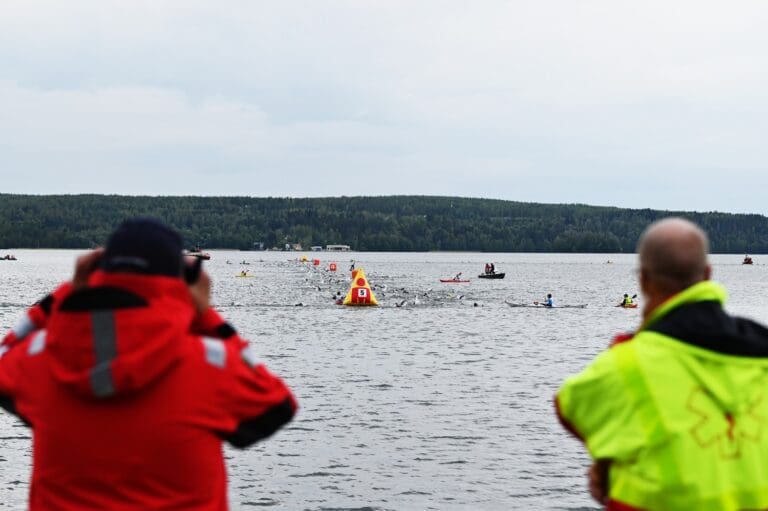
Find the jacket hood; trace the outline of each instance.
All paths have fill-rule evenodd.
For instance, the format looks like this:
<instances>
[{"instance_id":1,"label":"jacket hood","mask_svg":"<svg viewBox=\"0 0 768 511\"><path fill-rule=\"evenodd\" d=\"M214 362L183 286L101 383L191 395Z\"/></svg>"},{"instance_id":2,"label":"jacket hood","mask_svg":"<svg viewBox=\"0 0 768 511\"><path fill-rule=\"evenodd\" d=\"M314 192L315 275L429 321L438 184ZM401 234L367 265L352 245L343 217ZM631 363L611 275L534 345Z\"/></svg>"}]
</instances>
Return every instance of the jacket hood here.
<instances>
[{"instance_id":1,"label":"jacket hood","mask_svg":"<svg viewBox=\"0 0 768 511\"><path fill-rule=\"evenodd\" d=\"M180 278L126 273L109 273L98 271L90 277L88 287L74 292L65 298L53 312L49 321L45 349L50 353L53 375L62 384L84 395L100 398L130 394L149 385L167 372L179 359L195 315L195 310L185 283Z\"/></svg>"},{"instance_id":2,"label":"jacket hood","mask_svg":"<svg viewBox=\"0 0 768 511\"><path fill-rule=\"evenodd\" d=\"M699 383L700 393L692 396L688 406L695 411L704 409L704 393L729 417L749 412L761 399L768 377L768 329L752 320L728 315L723 308L725 293L717 284L707 282L699 284L683 292L684 296L673 298L663 314L656 316L654 321L645 327L644 332L660 334L695 348L685 352L675 351L689 376Z\"/></svg>"},{"instance_id":3,"label":"jacket hood","mask_svg":"<svg viewBox=\"0 0 768 511\"><path fill-rule=\"evenodd\" d=\"M652 312L650 319L641 330L660 333L694 346L722 354L749 357L768 357L768 329L752 320L728 315L723 308L727 295L722 287L710 281L706 281L695 285L676 295Z\"/></svg>"}]
</instances>

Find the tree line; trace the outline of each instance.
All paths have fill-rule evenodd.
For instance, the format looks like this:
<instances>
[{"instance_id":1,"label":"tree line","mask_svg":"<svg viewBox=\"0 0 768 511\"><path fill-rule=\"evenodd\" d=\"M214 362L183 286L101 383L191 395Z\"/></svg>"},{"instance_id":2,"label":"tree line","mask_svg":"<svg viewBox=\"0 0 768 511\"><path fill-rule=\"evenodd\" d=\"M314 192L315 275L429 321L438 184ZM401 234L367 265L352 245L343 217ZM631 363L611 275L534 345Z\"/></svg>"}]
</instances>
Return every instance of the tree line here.
<instances>
[{"instance_id":1,"label":"tree line","mask_svg":"<svg viewBox=\"0 0 768 511\"><path fill-rule=\"evenodd\" d=\"M424 196L300 198L204 197L181 196L165 197L103 195L30 195L0 194L0 248L86 248L103 244L112 230L125 218L143 216L159 218L179 230L188 246L249 250L259 246L274 248L299 243L306 249L313 245L344 244L361 251L476 251L499 252L634 252L638 237L649 223L664 216L675 215L694 220L710 234L713 253L768 253L768 218L762 215L625 209L574 204L540 204L488 199Z\"/></svg>"}]
</instances>

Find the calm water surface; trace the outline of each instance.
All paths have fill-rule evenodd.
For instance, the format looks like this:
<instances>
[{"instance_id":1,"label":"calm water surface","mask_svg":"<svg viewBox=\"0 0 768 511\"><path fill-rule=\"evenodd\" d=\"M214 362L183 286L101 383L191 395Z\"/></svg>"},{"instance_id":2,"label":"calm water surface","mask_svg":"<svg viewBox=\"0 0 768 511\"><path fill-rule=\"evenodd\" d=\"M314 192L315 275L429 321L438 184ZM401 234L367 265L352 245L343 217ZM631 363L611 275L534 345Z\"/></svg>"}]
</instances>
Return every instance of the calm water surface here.
<instances>
[{"instance_id":1,"label":"calm water surface","mask_svg":"<svg viewBox=\"0 0 768 511\"><path fill-rule=\"evenodd\" d=\"M492 510L525 509L580 510L597 509L586 493L584 473L589 461L580 444L562 431L553 414L552 395L566 375L577 371L605 347L614 333L635 328L640 311L615 308L624 293L636 294L635 255L484 254L468 253L389 253L307 254L322 261L318 268L287 259L298 254L214 251L206 266L214 279L214 301L275 372L284 377L297 395L301 408L295 422L269 440L247 451L227 449L231 509L342 510ZM0 325L3 334L14 325L26 307L69 276L77 251L16 250L17 261L0 261ZM6 414L0 414L0 508L23 509L28 490L31 444L29 430ZM768 323L768 302L762 294L768 280L768 257L755 256L756 266L740 266L740 256L714 256L715 277L730 289L729 311ZM366 270L382 307L359 309L333 306L331 294L347 290L350 258ZM586 309L509 308L504 302L528 303L541 299L550 291L558 304L589 304ZM505 280L487 281L475 278L488 260L507 275ZM470 284L441 284L437 279L451 277L461 271ZM323 270L332 260L339 264L336 275ZM248 269L255 278L235 278L241 269Z\"/></svg>"}]
</instances>

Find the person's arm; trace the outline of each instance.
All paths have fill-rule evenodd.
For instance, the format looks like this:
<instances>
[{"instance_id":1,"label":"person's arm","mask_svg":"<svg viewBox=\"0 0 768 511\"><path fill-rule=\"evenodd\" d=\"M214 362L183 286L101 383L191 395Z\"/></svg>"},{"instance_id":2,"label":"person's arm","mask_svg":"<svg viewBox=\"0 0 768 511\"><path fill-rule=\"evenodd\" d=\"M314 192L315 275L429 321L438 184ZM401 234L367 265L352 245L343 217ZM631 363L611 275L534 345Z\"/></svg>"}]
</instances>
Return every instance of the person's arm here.
<instances>
[{"instance_id":1,"label":"person's arm","mask_svg":"<svg viewBox=\"0 0 768 511\"><path fill-rule=\"evenodd\" d=\"M209 367L211 381L214 386L218 405L219 427L222 435L232 446L244 448L271 435L292 419L298 407L295 397L281 379L269 372L264 363L257 358L248 343L239 337L236 331L210 305L211 282L207 273L201 272L199 280L189 285L190 294L199 313L193 326L206 336L201 342L205 358L212 367ZM216 335L207 335L206 331Z\"/></svg>"},{"instance_id":2,"label":"person's arm","mask_svg":"<svg viewBox=\"0 0 768 511\"><path fill-rule=\"evenodd\" d=\"M52 311L61 301L73 291L85 286L90 275L97 267L103 255L103 248L97 248L78 257L76 263L72 280L63 284L28 309L14 328L7 333L0 344L0 346L12 346L20 342L30 334L45 327Z\"/></svg>"},{"instance_id":3,"label":"person's arm","mask_svg":"<svg viewBox=\"0 0 768 511\"><path fill-rule=\"evenodd\" d=\"M227 343L228 354L232 354L232 363L227 367L230 382L227 386L228 403L227 407L231 420L227 429L224 433L224 438L232 445L239 448L245 448L272 435L292 419L298 408L296 399L282 380L270 372L261 360L257 359L251 348L246 342L240 343Z\"/></svg>"},{"instance_id":4,"label":"person's arm","mask_svg":"<svg viewBox=\"0 0 768 511\"><path fill-rule=\"evenodd\" d=\"M608 476L610 463L614 460L626 461L636 455L646 443L646 430L636 412L637 406L626 386L627 371L631 369L632 359L619 351L632 348L626 344L619 344L602 353L582 372L566 379L555 397L557 416L564 428L582 441L596 463L589 472L590 491L600 503L609 495ZM619 365L619 358L625 361Z\"/></svg>"},{"instance_id":5,"label":"person's arm","mask_svg":"<svg viewBox=\"0 0 768 511\"><path fill-rule=\"evenodd\" d=\"M607 505L609 493L609 471L612 460L603 459L593 462L588 471L589 491L594 500L603 505Z\"/></svg>"},{"instance_id":6,"label":"person's arm","mask_svg":"<svg viewBox=\"0 0 768 511\"><path fill-rule=\"evenodd\" d=\"M205 271L201 271L197 280L188 285L189 292L197 312L197 314L191 326L191 333L199 335L221 339L229 339L234 337L237 333L234 327L222 317L220 313L210 304L210 297L212 285L210 277Z\"/></svg>"},{"instance_id":7,"label":"person's arm","mask_svg":"<svg viewBox=\"0 0 768 511\"><path fill-rule=\"evenodd\" d=\"M558 416L565 427L583 441L595 459L612 458L624 458L634 453L642 446L646 433L635 412L636 406L626 385L626 372L632 362L620 354L621 350L631 349L630 343L623 343L614 346L598 355L595 360L580 373L566 379L555 396ZM619 366L620 357L626 361Z\"/></svg>"},{"instance_id":8,"label":"person's arm","mask_svg":"<svg viewBox=\"0 0 768 511\"><path fill-rule=\"evenodd\" d=\"M197 338L205 364L198 378L205 383L200 401L208 423L222 439L239 448L245 448L272 435L292 419L298 407L295 398L283 381L268 370L262 361L257 358L247 342L236 336L226 340L207 338Z\"/></svg>"},{"instance_id":9,"label":"person's arm","mask_svg":"<svg viewBox=\"0 0 768 511\"><path fill-rule=\"evenodd\" d=\"M21 385L27 380L23 377L27 372L21 367L34 353L30 354L29 343L40 333L29 336L13 345L0 345L0 407L7 412L20 418L28 425L27 420L22 416L17 407L17 400Z\"/></svg>"},{"instance_id":10,"label":"person's arm","mask_svg":"<svg viewBox=\"0 0 768 511\"><path fill-rule=\"evenodd\" d=\"M55 290L31 306L22 316L11 330L7 332L0 343L0 346L12 347L22 341L31 334L41 329L45 328L51 313L55 305L61 302L73 289L72 284L68 282L61 285Z\"/></svg>"},{"instance_id":11,"label":"person's arm","mask_svg":"<svg viewBox=\"0 0 768 511\"><path fill-rule=\"evenodd\" d=\"M191 334L199 335L221 339L229 339L237 334L236 330L230 323L226 321L216 309L211 306L198 314L195 318L191 326Z\"/></svg>"},{"instance_id":12,"label":"person's arm","mask_svg":"<svg viewBox=\"0 0 768 511\"><path fill-rule=\"evenodd\" d=\"M11 330L6 333L0 345L5 346L12 346L18 343L31 333L45 326L49 316L53 302L54 293L51 293L31 306L30 308L26 310L22 316Z\"/></svg>"}]
</instances>

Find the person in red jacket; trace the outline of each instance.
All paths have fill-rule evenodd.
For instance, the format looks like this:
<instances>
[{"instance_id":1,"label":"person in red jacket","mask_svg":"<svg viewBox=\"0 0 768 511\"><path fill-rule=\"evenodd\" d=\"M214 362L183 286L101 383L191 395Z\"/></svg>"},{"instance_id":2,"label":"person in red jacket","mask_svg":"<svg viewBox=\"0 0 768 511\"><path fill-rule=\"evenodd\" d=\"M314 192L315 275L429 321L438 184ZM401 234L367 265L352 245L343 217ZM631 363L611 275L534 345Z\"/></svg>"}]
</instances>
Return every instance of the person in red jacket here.
<instances>
[{"instance_id":1,"label":"person in red jacket","mask_svg":"<svg viewBox=\"0 0 768 511\"><path fill-rule=\"evenodd\" d=\"M291 420L297 409L296 400L281 379L270 373L245 340L209 305L210 280L206 273L186 266L179 234L157 221L143 218L125 221L111 236L105 249L98 249L78 259L73 281L63 285L31 309L0 345L0 405L33 429L33 468L29 499L29 510L146 510L150 509L227 510L226 471L222 453L222 440L241 449L267 437Z\"/></svg>"}]
</instances>

